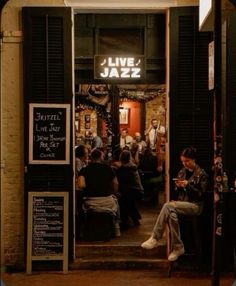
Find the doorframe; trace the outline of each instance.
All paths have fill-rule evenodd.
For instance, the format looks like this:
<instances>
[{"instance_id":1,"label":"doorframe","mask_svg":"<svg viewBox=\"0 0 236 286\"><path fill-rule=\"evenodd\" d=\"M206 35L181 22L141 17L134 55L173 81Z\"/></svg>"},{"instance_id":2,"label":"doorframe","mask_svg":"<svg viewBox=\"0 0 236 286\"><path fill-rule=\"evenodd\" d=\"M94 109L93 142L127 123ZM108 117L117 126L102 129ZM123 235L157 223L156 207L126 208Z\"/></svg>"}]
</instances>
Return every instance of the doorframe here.
<instances>
[{"instance_id":1,"label":"doorframe","mask_svg":"<svg viewBox=\"0 0 236 286\"><path fill-rule=\"evenodd\" d=\"M154 8L146 10L126 8L119 8L119 12L117 9L97 9L99 8L90 9L74 7L71 6L73 13L73 15L78 14L82 14L86 13L91 14L115 14L119 13L132 14L146 14L150 13L157 14L161 13L166 15L166 23L165 27L166 37L166 60L165 64L166 74L166 124L166 132L165 155L165 173L164 177L165 191L164 189L165 195L165 201L168 201L170 197L169 178L169 168L170 164L169 159L169 7L165 8ZM73 256L75 260L76 236L75 233L76 225L76 221L74 218L73 223L74 223L73 228L74 238L73 236L74 246L73 248L74 250ZM73 204L74 208L73 211L74 217L76 213L75 190L75 186L73 189L73 197L74 201ZM73 52L72 56L73 60L73 68L74 66L75 57L74 52L74 36L72 42L73 40L72 46ZM75 105L74 107L75 99L75 91L73 97L73 118L75 118ZM73 145L75 149L75 127L73 123ZM167 254L169 251L169 235L167 235ZM74 171L74 186L75 184L75 164L73 161ZM73 19L73 29L74 27L74 17ZM74 80L74 71L73 73L73 82ZM167 232L168 234L168 227ZM75 160L75 158L72 159Z\"/></svg>"}]
</instances>

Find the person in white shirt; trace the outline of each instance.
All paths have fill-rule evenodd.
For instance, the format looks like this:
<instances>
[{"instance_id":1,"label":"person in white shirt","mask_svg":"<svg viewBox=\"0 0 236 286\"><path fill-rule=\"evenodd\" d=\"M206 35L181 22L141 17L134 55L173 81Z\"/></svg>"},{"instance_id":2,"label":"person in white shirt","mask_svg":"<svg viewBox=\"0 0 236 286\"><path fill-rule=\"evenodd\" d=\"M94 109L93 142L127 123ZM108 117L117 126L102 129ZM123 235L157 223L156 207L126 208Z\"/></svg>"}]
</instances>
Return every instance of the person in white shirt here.
<instances>
[{"instance_id":1,"label":"person in white shirt","mask_svg":"<svg viewBox=\"0 0 236 286\"><path fill-rule=\"evenodd\" d=\"M92 149L96 148L100 148L103 147L103 143L101 138L102 137L98 136L96 132L92 132Z\"/></svg>"},{"instance_id":2,"label":"person in white shirt","mask_svg":"<svg viewBox=\"0 0 236 286\"><path fill-rule=\"evenodd\" d=\"M133 137L128 134L128 130L127 129L123 129L121 132L120 139L120 148L123 149L123 148L128 147L130 150L131 146L131 145L133 141Z\"/></svg>"},{"instance_id":3,"label":"person in white shirt","mask_svg":"<svg viewBox=\"0 0 236 286\"><path fill-rule=\"evenodd\" d=\"M142 139L140 132L136 132L134 137L134 141L133 142L137 143L138 147L138 152L141 154L143 154L144 151L147 146L146 142L143 140Z\"/></svg>"}]
</instances>

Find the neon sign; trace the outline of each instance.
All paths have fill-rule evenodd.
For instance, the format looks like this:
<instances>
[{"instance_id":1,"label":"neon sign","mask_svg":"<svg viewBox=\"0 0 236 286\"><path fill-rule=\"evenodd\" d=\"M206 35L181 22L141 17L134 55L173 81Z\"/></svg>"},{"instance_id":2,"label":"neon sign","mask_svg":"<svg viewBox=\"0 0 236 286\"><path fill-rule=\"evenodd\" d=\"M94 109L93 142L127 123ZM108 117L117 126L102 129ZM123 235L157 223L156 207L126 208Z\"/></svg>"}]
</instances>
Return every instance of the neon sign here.
<instances>
[{"instance_id":1,"label":"neon sign","mask_svg":"<svg viewBox=\"0 0 236 286\"><path fill-rule=\"evenodd\" d=\"M138 80L143 78L144 72L144 57L142 56L134 56L136 57L128 56L102 56L98 55L100 56L95 56L94 61L94 75L95 79L110 79L133 80Z\"/></svg>"}]
</instances>

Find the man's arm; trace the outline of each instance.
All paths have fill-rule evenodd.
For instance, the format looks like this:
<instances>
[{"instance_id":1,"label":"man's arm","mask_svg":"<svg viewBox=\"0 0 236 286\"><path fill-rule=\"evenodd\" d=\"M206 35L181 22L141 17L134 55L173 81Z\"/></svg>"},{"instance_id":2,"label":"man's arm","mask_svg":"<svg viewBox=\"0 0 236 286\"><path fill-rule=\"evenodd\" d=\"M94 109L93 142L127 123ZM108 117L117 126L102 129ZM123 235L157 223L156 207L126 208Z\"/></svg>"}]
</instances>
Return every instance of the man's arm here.
<instances>
[{"instance_id":1,"label":"man's arm","mask_svg":"<svg viewBox=\"0 0 236 286\"><path fill-rule=\"evenodd\" d=\"M117 177L114 177L112 181L112 189L114 194L116 195L118 192L118 182Z\"/></svg>"},{"instance_id":2,"label":"man's arm","mask_svg":"<svg viewBox=\"0 0 236 286\"><path fill-rule=\"evenodd\" d=\"M77 180L77 185L79 189L79 190L83 190L86 186L85 177L80 175Z\"/></svg>"}]
</instances>

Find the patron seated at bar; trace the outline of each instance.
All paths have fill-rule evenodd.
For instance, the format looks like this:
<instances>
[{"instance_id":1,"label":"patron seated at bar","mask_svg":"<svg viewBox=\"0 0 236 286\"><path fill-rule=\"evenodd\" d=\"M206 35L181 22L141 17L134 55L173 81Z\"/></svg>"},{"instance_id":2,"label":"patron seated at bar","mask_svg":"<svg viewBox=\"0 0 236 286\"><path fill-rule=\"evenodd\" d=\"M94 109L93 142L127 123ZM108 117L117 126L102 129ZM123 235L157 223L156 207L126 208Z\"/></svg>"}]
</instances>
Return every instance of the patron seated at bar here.
<instances>
[{"instance_id":1,"label":"patron seated at bar","mask_svg":"<svg viewBox=\"0 0 236 286\"><path fill-rule=\"evenodd\" d=\"M144 202L148 202L152 204L157 202L157 193L162 190L163 174L158 169L158 159L156 155L154 155L154 154L150 148L146 148L142 157L141 158L139 166L139 171L144 189Z\"/></svg>"},{"instance_id":2,"label":"patron seated at bar","mask_svg":"<svg viewBox=\"0 0 236 286\"><path fill-rule=\"evenodd\" d=\"M204 194L208 187L208 177L206 173L196 162L196 149L192 147L188 147L182 151L180 157L183 167L178 173L177 178L174 178L175 186L175 190L177 195L177 199L166 203L163 206L153 229L151 237L140 246L146 249L153 249L159 245L167 223L170 229L171 241L171 252L168 257L168 261L174 261L185 252L183 243L180 236L180 231L178 219L178 215L191 216L197 216L201 214L203 207Z\"/></svg>"},{"instance_id":3,"label":"patron seated at bar","mask_svg":"<svg viewBox=\"0 0 236 286\"><path fill-rule=\"evenodd\" d=\"M142 139L140 132L136 132L134 137L134 141L133 142L137 143L138 147L138 152L141 154L143 154L147 146L146 142L143 140Z\"/></svg>"},{"instance_id":4,"label":"patron seated at bar","mask_svg":"<svg viewBox=\"0 0 236 286\"><path fill-rule=\"evenodd\" d=\"M128 129L124 128L126 129L122 129L120 137L120 148L122 149L126 147L130 148L129 149L131 148L131 145L133 141L132 135L131 137L128 133Z\"/></svg>"},{"instance_id":5,"label":"patron seated at bar","mask_svg":"<svg viewBox=\"0 0 236 286\"><path fill-rule=\"evenodd\" d=\"M118 202L115 195L118 191L118 182L114 172L111 167L103 162L104 156L103 152L95 148L91 153L91 163L86 167L81 169L78 179L78 186L80 190L84 190L83 199L83 208L85 212L89 211L98 212L109 212L114 215L114 224L115 232L116 236L120 236L120 232L119 225L120 221L119 212L119 207Z\"/></svg>"},{"instance_id":6,"label":"patron seated at bar","mask_svg":"<svg viewBox=\"0 0 236 286\"><path fill-rule=\"evenodd\" d=\"M82 168L84 168L88 165L89 161L89 152L88 148L84 145L80 145L76 147L75 154L76 178L76 183L75 187L78 192L76 192L76 206L77 204L76 213L76 236L78 239L81 238L81 233L83 218L82 201L83 203L83 192L81 191L79 191L79 187L77 183L78 182L79 172L80 172Z\"/></svg>"},{"instance_id":7,"label":"patron seated at bar","mask_svg":"<svg viewBox=\"0 0 236 286\"><path fill-rule=\"evenodd\" d=\"M142 196L143 188L139 175L137 165L132 162L131 153L129 150L123 150L120 155L120 161L121 165L116 171L118 181L119 185L119 194L120 192L119 200L121 220L121 229L129 229L129 219L131 219L134 225L139 225L140 223L141 216L137 207L137 202L140 196Z\"/></svg>"}]
</instances>

